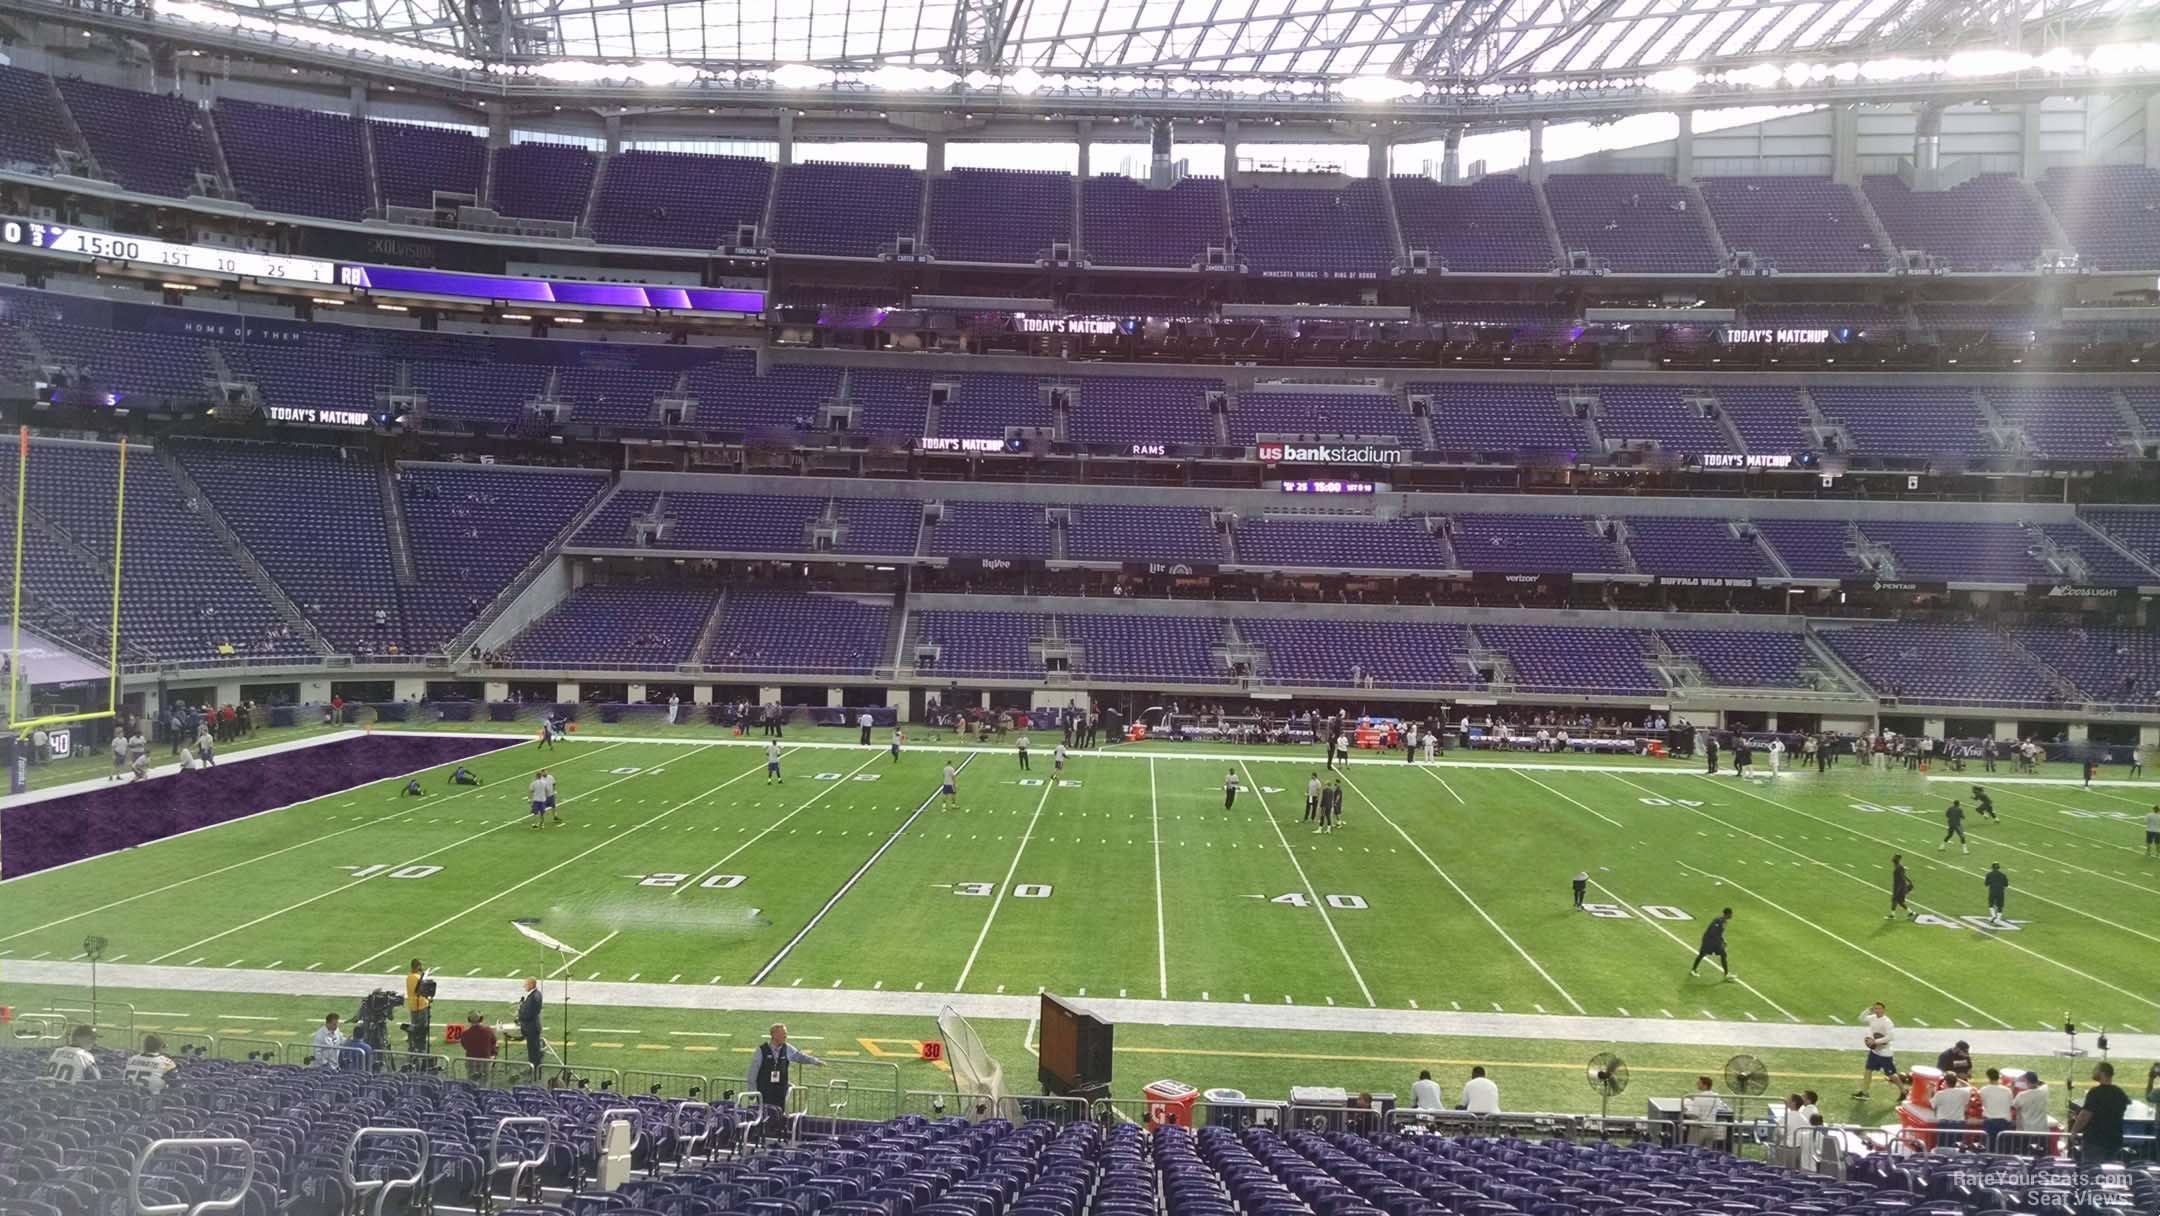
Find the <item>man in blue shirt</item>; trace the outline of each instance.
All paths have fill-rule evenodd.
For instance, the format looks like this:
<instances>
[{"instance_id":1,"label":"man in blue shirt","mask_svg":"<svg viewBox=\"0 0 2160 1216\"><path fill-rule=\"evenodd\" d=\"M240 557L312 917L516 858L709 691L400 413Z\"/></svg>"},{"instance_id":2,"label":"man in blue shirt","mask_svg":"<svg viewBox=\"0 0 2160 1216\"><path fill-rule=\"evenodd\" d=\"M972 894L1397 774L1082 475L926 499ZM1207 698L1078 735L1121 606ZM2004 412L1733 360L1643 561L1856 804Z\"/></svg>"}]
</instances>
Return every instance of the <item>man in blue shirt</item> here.
<instances>
[{"instance_id":1,"label":"man in blue shirt","mask_svg":"<svg viewBox=\"0 0 2160 1216\"><path fill-rule=\"evenodd\" d=\"M762 1106L774 1109L776 1118L785 1111L790 1084L790 1064L823 1065L825 1061L800 1051L788 1043L786 1025L777 1023L770 1026L769 1039L755 1048L746 1078L746 1089L758 1093Z\"/></svg>"}]
</instances>

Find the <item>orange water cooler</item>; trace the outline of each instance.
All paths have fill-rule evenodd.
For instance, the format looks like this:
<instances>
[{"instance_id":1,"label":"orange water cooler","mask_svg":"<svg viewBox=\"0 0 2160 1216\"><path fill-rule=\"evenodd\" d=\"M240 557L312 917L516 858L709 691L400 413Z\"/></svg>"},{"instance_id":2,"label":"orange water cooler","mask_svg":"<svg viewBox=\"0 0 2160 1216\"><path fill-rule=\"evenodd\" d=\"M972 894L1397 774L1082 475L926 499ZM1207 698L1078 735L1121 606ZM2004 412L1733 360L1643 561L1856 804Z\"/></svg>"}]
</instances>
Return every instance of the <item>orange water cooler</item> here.
<instances>
[{"instance_id":1,"label":"orange water cooler","mask_svg":"<svg viewBox=\"0 0 2160 1216\"><path fill-rule=\"evenodd\" d=\"M1199 1092L1194 1086L1168 1079L1147 1084L1142 1090L1149 1120L1158 1127L1173 1124L1188 1128L1192 1126L1194 1109Z\"/></svg>"},{"instance_id":2,"label":"orange water cooler","mask_svg":"<svg viewBox=\"0 0 2160 1216\"><path fill-rule=\"evenodd\" d=\"M1943 1072L1935 1067L1922 1065L1909 1069L1910 1086L1907 1098L1897 1108L1898 1120L1910 1140L1916 1142L1923 1151L1933 1150L1936 1142L1935 1120L1931 1099L1942 1086Z\"/></svg>"}]
</instances>

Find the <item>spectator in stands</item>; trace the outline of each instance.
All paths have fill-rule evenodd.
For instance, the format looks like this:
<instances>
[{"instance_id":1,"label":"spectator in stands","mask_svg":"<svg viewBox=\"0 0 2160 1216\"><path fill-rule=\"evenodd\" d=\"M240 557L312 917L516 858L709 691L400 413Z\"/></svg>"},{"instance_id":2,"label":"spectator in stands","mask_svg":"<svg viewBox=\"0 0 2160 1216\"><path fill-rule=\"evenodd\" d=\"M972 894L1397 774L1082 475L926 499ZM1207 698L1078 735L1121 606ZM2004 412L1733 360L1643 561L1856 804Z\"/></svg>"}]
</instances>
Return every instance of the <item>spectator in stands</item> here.
<instances>
[{"instance_id":1,"label":"spectator in stands","mask_svg":"<svg viewBox=\"0 0 2160 1216\"><path fill-rule=\"evenodd\" d=\"M311 1042L313 1063L318 1067L337 1068L338 1059L346 1039L339 1029L340 1016L335 1012L326 1014L323 1025L314 1033Z\"/></svg>"},{"instance_id":2,"label":"spectator in stands","mask_svg":"<svg viewBox=\"0 0 2160 1216\"><path fill-rule=\"evenodd\" d=\"M1501 1110L1497 1085L1486 1076L1483 1066L1473 1066L1470 1078L1463 1087L1463 1101L1458 1109L1474 1114L1497 1114Z\"/></svg>"},{"instance_id":3,"label":"spectator in stands","mask_svg":"<svg viewBox=\"0 0 2160 1216\"><path fill-rule=\"evenodd\" d=\"M1710 1125L1716 1122L1723 1103L1715 1092L1712 1079L1707 1076L1698 1076L1695 1090L1682 1101L1683 1117L1688 1126L1685 1137L1689 1143L1707 1145L1714 1143L1716 1132Z\"/></svg>"},{"instance_id":4,"label":"spectator in stands","mask_svg":"<svg viewBox=\"0 0 2160 1216\"><path fill-rule=\"evenodd\" d=\"M64 1084L75 1084L86 1080L95 1081L102 1079L99 1068L92 1052L96 1044L96 1033L93 1027L79 1024L71 1031L67 1045L55 1049L49 1058L45 1075L48 1080Z\"/></svg>"},{"instance_id":5,"label":"spectator in stands","mask_svg":"<svg viewBox=\"0 0 2160 1216\"><path fill-rule=\"evenodd\" d=\"M1437 1111L1446 1109L1441 1089L1429 1070L1421 1070L1417 1079L1411 1087L1413 1109Z\"/></svg>"},{"instance_id":6,"label":"spectator in stands","mask_svg":"<svg viewBox=\"0 0 2160 1216\"><path fill-rule=\"evenodd\" d=\"M122 1076L129 1084L149 1094L162 1093L169 1077L176 1067L173 1061L164 1054L164 1043L159 1036L153 1034L145 1037L141 1051L127 1059Z\"/></svg>"}]
</instances>

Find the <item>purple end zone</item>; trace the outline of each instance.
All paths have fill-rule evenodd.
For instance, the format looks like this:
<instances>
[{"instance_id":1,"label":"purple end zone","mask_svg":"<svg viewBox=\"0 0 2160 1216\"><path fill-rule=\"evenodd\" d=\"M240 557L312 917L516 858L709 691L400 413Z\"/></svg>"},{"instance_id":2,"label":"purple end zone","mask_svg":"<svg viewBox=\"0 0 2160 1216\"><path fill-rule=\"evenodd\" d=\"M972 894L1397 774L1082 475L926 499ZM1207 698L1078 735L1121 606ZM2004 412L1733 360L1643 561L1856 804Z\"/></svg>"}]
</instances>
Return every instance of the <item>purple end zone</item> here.
<instances>
[{"instance_id":1,"label":"purple end zone","mask_svg":"<svg viewBox=\"0 0 2160 1216\"><path fill-rule=\"evenodd\" d=\"M0 880L12 878L319 797L395 775L447 764L510 745L505 740L444 734L439 736L368 735L344 741L249 758L244 754L211 768L0 809Z\"/></svg>"}]
</instances>

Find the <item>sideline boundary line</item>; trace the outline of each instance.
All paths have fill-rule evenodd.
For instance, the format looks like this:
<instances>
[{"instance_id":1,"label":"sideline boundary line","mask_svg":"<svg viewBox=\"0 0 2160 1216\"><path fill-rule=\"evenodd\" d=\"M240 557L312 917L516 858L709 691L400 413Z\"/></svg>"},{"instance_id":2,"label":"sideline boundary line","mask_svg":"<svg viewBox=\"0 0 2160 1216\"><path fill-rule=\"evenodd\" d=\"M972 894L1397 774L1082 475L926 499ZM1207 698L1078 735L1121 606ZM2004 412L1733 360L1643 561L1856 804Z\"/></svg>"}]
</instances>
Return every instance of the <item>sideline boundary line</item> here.
<instances>
[{"instance_id":1,"label":"sideline boundary line","mask_svg":"<svg viewBox=\"0 0 2160 1216\"><path fill-rule=\"evenodd\" d=\"M1151 833L1154 873L1154 889L1158 954L1159 998L1168 1000L1167 971L1166 929L1163 895L1159 803L1155 762L1151 756L1148 767L1151 813Z\"/></svg>"},{"instance_id":2,"label":"sideline boundary line","mask_svg":"<svg viewBox=\"0 0 2160 1216\"><path fill-rule=\"evenodd\" d=\"M1232 1002L1164 1001L1090 996L1085 1004L1108 1020L1137 1024L1212 1028L1655 1043L1697 1047L1705 1044L1850 1053L1854 1045L1853 1024L1801 1024L1467 1012ZM888 1015L933 1017L946 1004L971 1017L1023 1022L1039 1008L1037 994L947 993L860 989L784 988L593 981L579 985L580 1006L746 1013ZM251 970L100 964L101 986L197 992L355 998L383 985L380 974ZM2049 1057L2062 1046L2061 1029L2001 1031L1983 1028L1955 1032L1983 1054ZM83 962L8 962L15 983L82 987L90 970ZM459 981L460 991L476 1002L510 1004L520 995L520 980L476 977ZM2160 1057L2160 1034L2110 1033L2118 1054L2128 1057Z\"/></svg>"}]
</instances>

